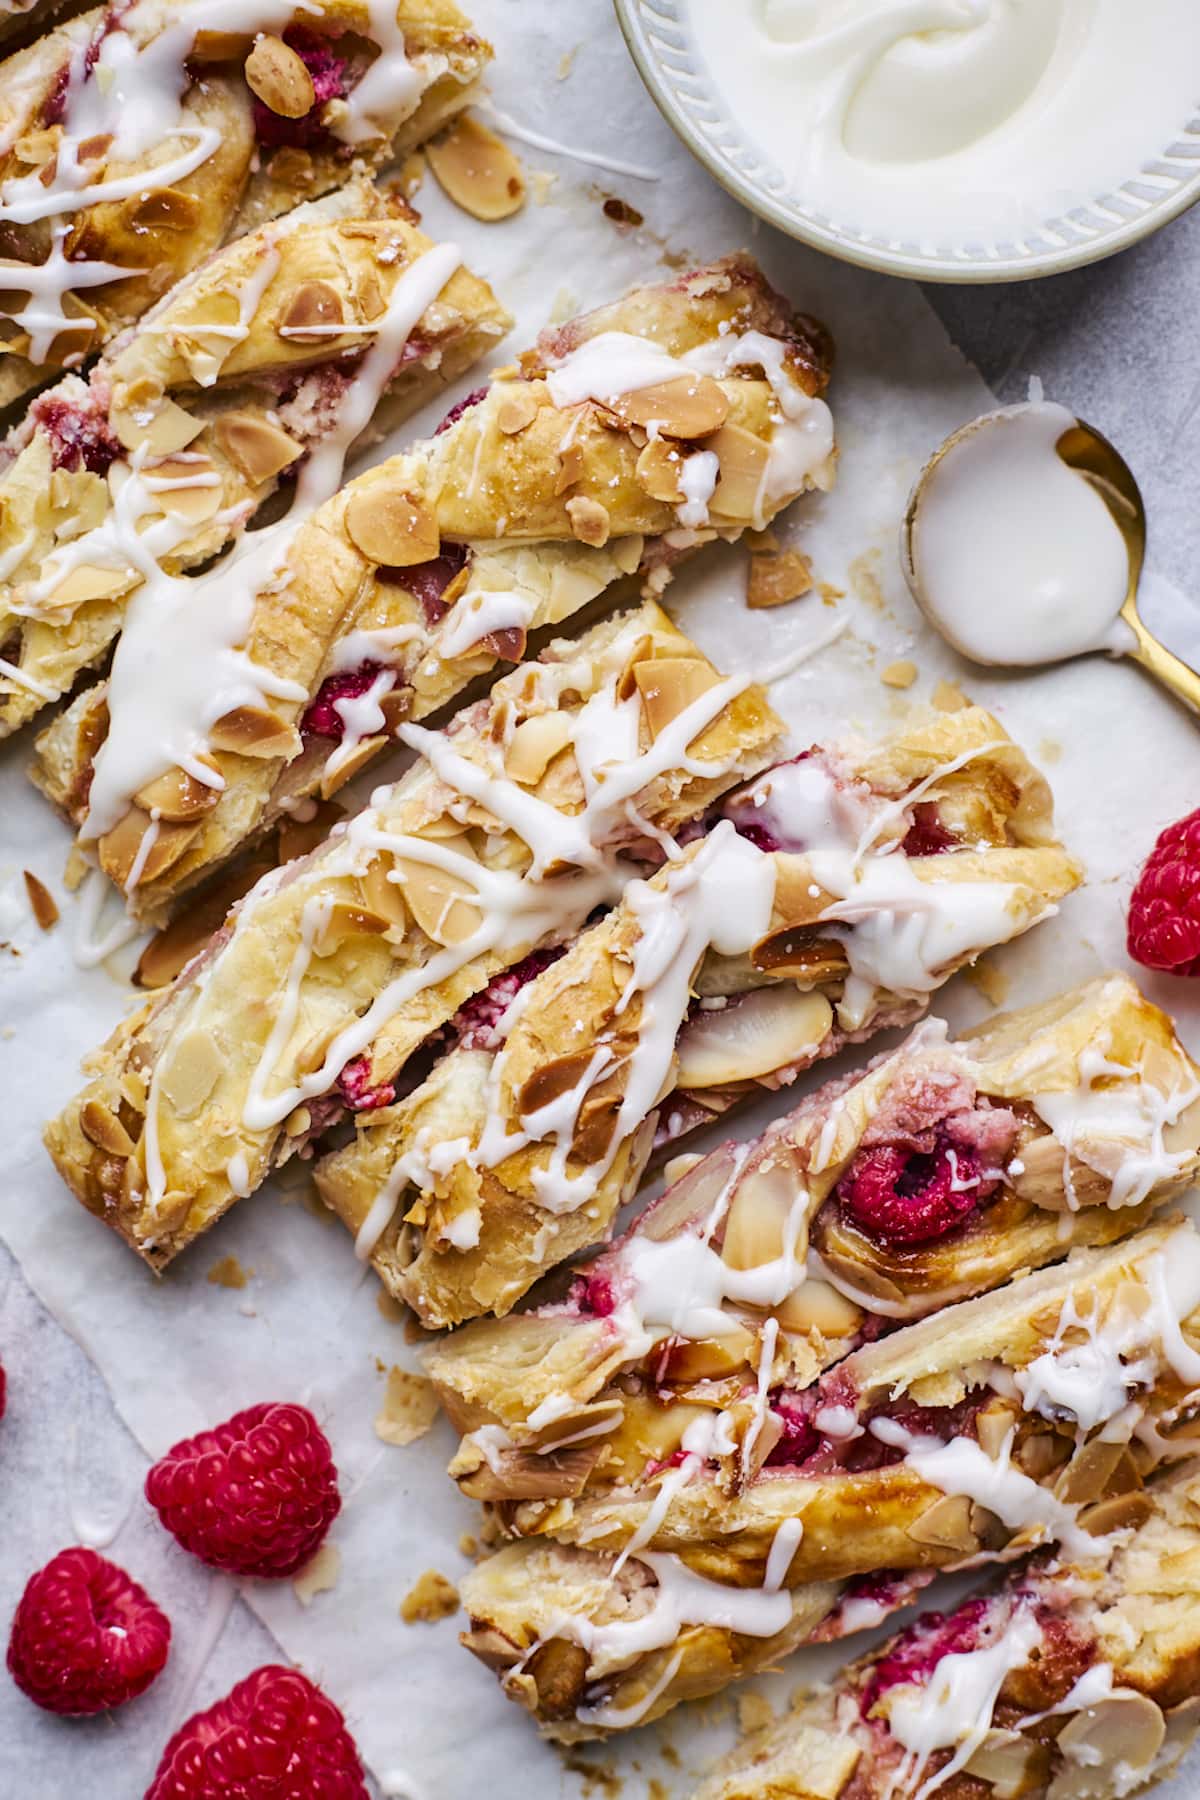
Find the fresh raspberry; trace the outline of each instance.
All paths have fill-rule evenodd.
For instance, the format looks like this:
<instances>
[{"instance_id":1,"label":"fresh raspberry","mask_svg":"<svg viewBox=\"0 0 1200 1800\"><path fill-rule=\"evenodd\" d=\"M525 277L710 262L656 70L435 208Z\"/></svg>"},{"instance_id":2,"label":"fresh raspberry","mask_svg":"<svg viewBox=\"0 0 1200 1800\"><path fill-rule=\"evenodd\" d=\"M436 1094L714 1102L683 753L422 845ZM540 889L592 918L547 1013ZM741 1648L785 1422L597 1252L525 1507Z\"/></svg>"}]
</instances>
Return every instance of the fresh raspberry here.
<instances>
[{"instance_id":1,"label":"fresh raspberry","mask_svg":"<svg viewBox=\"0 0 1200 1800\"><path fill-rule=\"evenodd\" d=\"M1129 904L1127 928L1127 950L1132 959L1146 967L1185 976L1200 976L1200 808L1167 827L1158 837L1133 890Z\"/></svg>"},{"instance_id":2,"label":"fresh raspberry","mask_svg":"<svg viewBox=\"0 0 1200 1800\"><path fill-rule=\"evenodd\" d=\"M300 1671L270 1664L255 1671L220 1701L186 1721L169 1742L144 1800L319 1800L370 1800L359 1757L340 1710Z\"/></svg>"},{"instance_id":3,"label":"fresh raspberry","mask_svg":"<svg viewBox=\"0 0 1200 1800\"><path fill-rule=\"evenodd\" d=\"M87 1547L75 1547L59 1553L29 1580L13 1618L6 1664L20 1690L45 1710L64 1715L90 1715L124 1704L148 1688L166 1663L171 1631L168 1619L126 1572Z\"/></svg>"},{"instance_id":4,"label":"fresh raspberry","mask_svg":"<svg viewBox=\"0 0 1200 1800\"><path fill-rule=\"evenodd\" d=\"M239 1575L281 1578L293 1575L317 1551L341 1505L330 1445L310 1411L296 1404L265 1403L246 1410L214 1429L175 1445L148 1473L144 1491L169 1531L188 1550L210 1565Z\"/></svg>"},{"instance_id":5,"label":"fresh raspberry","mask_svg":"<svg viewBox=\"0 0 1200 1800\"><path fill-rule=\"evenodd\" d=\"M928 1156L899 1145L883 1145L861 1151L837 1186L843 1209L858 1227L876 1239L906 1245L924 1243L941 1238L961 1224L977 1206L984 1190L980 1184L955 1189L955 1176L968 1183L979 1176L979 1163L969 1151L958 1151L953 1160L944 1144Z\"/></svg>"}]
</instances>

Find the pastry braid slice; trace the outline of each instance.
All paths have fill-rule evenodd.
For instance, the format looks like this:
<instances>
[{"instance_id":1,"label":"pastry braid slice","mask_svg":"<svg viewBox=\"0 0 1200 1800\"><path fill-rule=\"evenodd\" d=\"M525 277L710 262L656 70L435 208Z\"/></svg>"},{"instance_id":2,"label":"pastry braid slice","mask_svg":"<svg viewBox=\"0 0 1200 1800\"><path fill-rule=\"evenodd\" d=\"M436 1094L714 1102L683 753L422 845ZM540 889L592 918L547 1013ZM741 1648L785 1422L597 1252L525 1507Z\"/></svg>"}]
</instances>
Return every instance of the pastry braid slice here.
<instances>
[{"instance_id":1,"label":"pastry braid slice","mask_svg":"<svg viewBox=\"0 0 1200 1800\"><path fill-rule=\"evenodd\" d=\"M642 564L657 578L689 545L763 521L808 485L829 479L831 416L817 394L825 380L824 348L745 258L734 258L662 287L638 291L576 325L575 348L540 347L528 369L503 371L430 440L360 477L306 518L303 506L209 576L148 581L127 614L107 687L77 701L40 740L38 781L79 820L81 839L141 918L158 919L171 901L306 797L328 794L392 741L399 721L426 717L503 660L519 660L530 632L566 619Z\"/></svg>"},{"instance_id":2,"label":"pastry braid slice","mask_svg":"<svg viewBox=\"0 0 1200 1800\"><path fill-rule=\"evenodd\" d=\"M871 1335L1064 1258L1073 1246L1111 1243L1145 1225L1156 1207L1191 1184L1200 1165L1200 1075L1167 1020L1123 975L1112 974L948 1043L943 1022L931 1019L862 1074L829 1083L749 1145L723 1145L670 1186L611 1249L580 1269L565 1301L465 1326L431 1348L426 1363L450 1417L466 1439L450 1470L468 1495L495 1503L589 1497L638 1483L682 1454L684 1437L716 1395L737 1397L748 1429L768 1330L800 1390ZM787 1418L770 1412L759 1428L752 1456L760 1462L781 1438Z\"/></svg>"},{"instance_id":3,"label":"pastry braid slice","mask_svg":"<svg viewBox=\"0 0 1200 1800\"><path fill-rule=\"evenodd\" d=\"M544 1271L606 1236L619 1206L633 1192L654 1143L674 1140L752 1093L785 1086L812 1063L883 1028L914 1019L953 969L1046 916L1079 879L1074 865L1054 840L1047 785L989 714L973 709L922 718L883 744L816 750L770 771L722 806L705 835L648 883L631 886L620 905L523 991L498 1042L464 1021L463 1037L414 1093L318 1168L320 1191L371 1252L385 1284L433 1326L510 1309Z\"/></svg>"},{"instance_id":4,"label":"pastry braid slice","mask_svg":"<svg viewBox=\"0 0 1200 1800\"><path fill-rule=\"evenodd\" d=\"M468 100L490 52L450 0L147 0L80 13L0 65L0 221L8 267L2 308L4 355L0 367L0 405L8 405L52 373L73 367L140 317L174 284L222 244L419 142Z\"/></svg>"},{"instance_id":5,"label":"pastry braid slice","mask_svg":"<svg viewBox=\"0 0 1200 1800\"><path fill-rule=\"evenodd\" d=\"M949 1614L931 1614L846 1668L829 1684L801 1692L784 1718L745 1739L697 1790L695 1800L913 1800L935 1793L959 1800L1118 1800L1172 1774L1195 1738L1200 1719L1200 1466L1192 1462L1146 1489L1140 1522L1097 1564L1038 1558L997 1587L966 1599Z\"/></svg>"},{"instance_id":6,"label":"pastry braid slice","mask_svg":"<svg viewBox=\"0 0 1200 1800\"><path fill-rule=\"evenodd\" d=\"M510 324L489 286L459 266L416 318L406 297L435 246L415 227L406 204L359 180L248 235L188 276L96 365L88 382L71 375L37 398L4 447L8 460L0 485L0 735L7 735L69 689L79 672L104 657L142 583L145 553L169 576L200 567L229 547L282 482L336 487L342 459L366 433L386 430L461 375L496 343ZM62 804L78 812L87 761L54 770ZM80 701L80 718L93 723L104 701L94 692ZM51 738L57 746L84 727L73 722Z\"/></svg>"},{"instance_id":7,"label":"pastry braid slice","mask_svg":"<svg viewBox=\"0 0 1200 1800\"><path fill-rule=\"evenodd\" d=\"M744 678L724 679L652 602L514 671L440 733L423 734L424 757L311 855L263 878L177 982L132 1016L90 1061L90 1083L46 1132L59 1169L81 1199L158 1268L345 1109L387 1107L408 1056L502 970L510 993L600 904L611 904L631 874L661 862L663 838L705 813L720 795L770 758L782 732L763 691Z\"/></svg>"},{"instance_id":8,"label":"pastry braid slice","mask_svg":"<svg viewBox=\"0 0 1200 1800\"><path fill-rule=\"evenodd\" d=\"M1082 1567L1099 1568L1147 1507L1145 1483L1160 1467L1196 1453L1200 1390L1200 1239L1189 1223L1150 1228L1115 1249L1077 1251L1066 1264L944 1311L852 1355L803 1395L790 1388L785 1355L764 1366L761 1399L722 1394L719 1382L697 1383L691 1399L704 1410L689 1430L683 1459L660 1463L649 1483L595 1503L571 1498L569 1465L591 1453L586 1438L561 1450L562 1497L492 1510L498 1524L517 1531L528 1525L553 1535L509 1544L479 1565L462 1589L472 1628L466 1643L501 1674L507 1688L557 1734L572 1737L639 1722L683 1698L713 1691L805 1637L832 1637L875 1623L911 1597L913 1576L979 1564L1053 1544ZM522 1684L535 1652L556 1678ZM504 1437L484 1431L481 1445L499 1453Z\"/></svg>"}]
</instances>

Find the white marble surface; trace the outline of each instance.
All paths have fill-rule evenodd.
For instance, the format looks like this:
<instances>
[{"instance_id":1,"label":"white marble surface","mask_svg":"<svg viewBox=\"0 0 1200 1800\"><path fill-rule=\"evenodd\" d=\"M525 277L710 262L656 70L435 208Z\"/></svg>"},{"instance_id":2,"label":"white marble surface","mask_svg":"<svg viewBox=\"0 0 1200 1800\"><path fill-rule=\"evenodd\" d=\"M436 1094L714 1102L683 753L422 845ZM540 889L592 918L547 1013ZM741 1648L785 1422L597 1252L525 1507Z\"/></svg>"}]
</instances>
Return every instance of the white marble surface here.
<instances>
[{"instance_id":1,"label":"white marble surface","mask_svg":"<svg viewBox=\"0 0 1200 1800\"><path fill-rule=\"evenodd\" d=\"M135 1570L170 1613L177 1632L170 1670L152 1693L111 1719L69 1724L40 1715L0 1674L0 1794L31 1800L137 1800L167 1736L183 1711L209 1702L250 1669L279 1654L265 1628L247 1607L235 1602L212 1652L192 1677L214 1615L213 1582L150 1521L135 1500L147 1459L126 1429L85 1354L38 1303L6 1251L0 1246L0 1357L9 1373L9 1412L0 1429L0 1632L30 1571L84 1530L111 1526L133 1501L112 1553ZM939 292L931 297L959 347L1005 400L1020 395L1030 374L1125 447L1152 504L1155 560L1181 588L1192 580L1200 462L1200 359L1189 324L1200 267L1199 214L1115 262L1033 288ZM553 11L542 68L587 35L561 104L569 112L572 82L587 79L590 55L601 69L616 69L615 28L603 4L576 0ZM621 147L642 162L682 155L623 71L624 99L639 122L638 143ZM845 279L876 308L881 336L887 333L890 306L907 313L909 300L885 281L849 274ZM517 0L492 0L486 20L503 58L505 13L515 19ZM1173 622L1175 648L1200 650L1200 610L1194 628L1180 611ZM494 1773L498 1797L525 1793L519 1764ZM467 1800L449 1761L436 1800ZM26 1199L19 1185L0 1195L0 1219ZM20 987L8 980L0 994L16 1025ZM623 1800L641 1800L649 1778L630 1773ZM180 1395L180 1431L193 1428L192 1397ZM1097 700L1114 702L1121 690L1108 678L1097 682ZM1200 1791L1200 1774L1174 1784L1178 1798ZM747 226L744 235L758 249L768 236ZM713 193L712 210L728 216L728 203ZM532 163L554 167L554 158L531 156ZM517 110L510 79L504 103ZM1121 868L1121 846L1115 846L1112 867ZM468 1683L463 1699L484 1691ZM406 1706L402 1684L394 1704Z\"/></svg>"}]
</instances>

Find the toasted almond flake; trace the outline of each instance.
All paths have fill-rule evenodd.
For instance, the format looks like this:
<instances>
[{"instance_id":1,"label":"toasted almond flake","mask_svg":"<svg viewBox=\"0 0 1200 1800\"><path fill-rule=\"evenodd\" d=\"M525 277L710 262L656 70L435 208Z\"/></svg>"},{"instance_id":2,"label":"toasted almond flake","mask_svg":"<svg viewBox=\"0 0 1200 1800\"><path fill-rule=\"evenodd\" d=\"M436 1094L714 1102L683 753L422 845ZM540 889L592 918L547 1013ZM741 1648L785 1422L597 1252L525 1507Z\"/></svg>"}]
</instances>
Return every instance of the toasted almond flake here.
<instances>
[{"instance_id":1,"label":"toasted almond flake","mask_svg":"<svg viewBox=\"0 0 1200 1800\"><path fill-rule=\"evenodd\" d=\"M574 538L597 549L608 541L610 527L610 516L603 504L587 496L576 496L566 502L566 510Z\"/></svg>"},{"instance_id":2,"label":"toasted almond flake","mask_svg":"<svg viewBox=\"0 0 1200 1800\"><path fill-rule=\"evenodd\" d=\"M73 568L47 597L43 605L51 609L73 607L93 600L110 598L130 587L135 579L133 569L115 570L84 563Z\"/></svg>"},{"instance_id":3,"label":"toasted almond flake","mask_svg":"<svg viewBox=\"0 0 1200 1800\"><path fill-rule=\"evenodd\" d=\"M531 424L539 409L536 394L530 383L514 382L503 385L496 409L496 422L499 430L506 435L516 435Z\"/></svg>"},{"instance_id":4,"label":"toasted almond flake","mask_svg":"<svg viewBox=\"0 0 1200 1800\"><path fill-rule=\"evenodd\" d=\"M480 927L482 916L478 907L470 902L474 891L464 878L433 866L397 859L396 868L403 880L403 897L416 922L430 939L447 947L463 942Z\"/></svg>"},{"instance_id":5,"label":"toasted almond flake","mask_svg":"<svg viewBox=\"0 0 1200 1800\"><path fill-rule=\"evenodd\" d=\"M185 449L203 430L203 421L195 418L174 400L160 397L153 402L132 400L132 388L113 403L108 420L119 441L129 450L145 449L150 455L163 456ZM152 477L159 471L151 469L146 472Z\"/></svg>"},{"instance_id":6,"label":"toasted almond flake","mask_svg":"<svg viewBox=\"0 0 1200 1800\"><path fill-rule=\"evenodd\" d=\"M719 457L720 473L709 504L712 516L742 521L753 519L759 511L769 454L767 445L752 433L737 425L724 425L711 439L706 447Z\"/></svg>"},{"instance_id":7,"label":"toasted almond flake","mask_svg":"<svg viewBox=\"0 0 1200 1800\"><path fill-rule=\"evenodd\" d=\"M513 730L504 754L504 769L509 778L523 785L532 786L541 780L549 764L567 745L571 737L571 724L566 714L556 711L534 715L524 720Z\"/></svg>"},{"instance_id":8,"label":"toasted almond flake","mask_svg":"<svg viewBox=\"0 0 1200 1800\"><path fill-rule=\"evenodd\" d=\"M210 729L209 740L214 749L248 756L270 758L293 753L295 746L295 729L268 709L245 705L233 709L220 717Z\"/></svg>"},{"instance_id":9,"label":"toasted almond flake","mask_svg":"<svg viewBox=\"0 0 1200 1800\"><path fill-rule=\"evenodd\" d=\"M308 1606L316 1595L334 1588L340 1576L341 1554L337 1546L327 1541L321 1545L317 1551L292 1579L293 1590L302 1605Z\"/></svg>"},{"instance_id":10,"label":"toasted almond flake","mask_svg":"<svg viewBox=\"0 0 1200 1800\"><path fill-rule=\"evenodd\" d=\"M91 865L77 845L71 845L64 867L63 882L68 893L76 894L91 871Z\"/></svg>"},{"instance_id":11,"label":"toasted almond flake","mask_svg":"<svg viewBox=\"0 0 1200 1800\"><path fill-rule=\"evenodd\" d=\"M986 957L982 957L963 971L965 977L993 1006L1002 1006L1009 992L1009 978L1002 970Z\"/></svg>"},{"instance_id":12,"label":"toasted almond flake","mask_svg":"<svg viewBox=\"0 0 1200 1800\"><path fill-rule=\"evenodd\" d=\"M222 416L215 429L216 440L227 457L250 482L257 484L270 480L299 457L304 447L279 427L251 412L235 411Z\"/></svg>"},{"instance_id":13,"label":"toasted almond flake","mask_svg":"<svg viewBox=\"0 0 1200 1800\"><path fill-rule=\"evenodd\" d=\"M37 924L42 931L48 931L57 923L60 915L58 906L51 893L39 877L29 870L23 870L23 877L30 906Z\"/></svg>"},{"instance_id":14,"label":"toasted almond flake","mask_svg":"<svg viewBox=\"0 0 1200 1800\"><path fill-rule=\"evenodd\" d=\"M570 443L559 450L559 466L555 483L555 497L559 496L583 477L584 461L582 447L577 443Z\"/></svg>"},{"instance_id":15,"label":"toasted almond flake","mask_svg":"<svg viewBox=\"0 0 1200 1800\"><path fill-rule=\"evenodd\" d=\"M174 1044L169 1059L164 1059L158 1078L160 1092L179 1116L186 1119L195 1115L214 1090L223 1071L224 1061L221 1051L212 1037L202 1029L192 1029Z\"/></svg>"},{"instance_id":16,"label":"toasted almond flake","mask_svg":"<svg viewBox=\"0 0 1200 1800\"><path fill-rule=\"evenodd\" d=\"M688 440L708 437L724 424L729 412L729 402L720 384L708 375L685 375L637 389L610 402L610 410L626 423L646 427L655 426L666 436Z\"/></svg>"},{"instance_id":17,"label":"toasted almond flake","mask_svg":"<svg viewBox=\"0 0 1200 1800\"><path fill-rule=\"evenodd\" d=\"M440 533L435 515L421 496L393 489L380 481L353 493L346 507L345 522L350 537L362 554L377 565L396 567L414 566L436 558L440 548Z\"/></svg>"},{"instance_id":18,"label":"toasted almond flake","mask_svg":"<svg viewBox=\"0 0 1200 1800\"><path fill-rule=\"evenodd\" d=\"M718 684L718 677L711 664L699 657L659 657L638 661L632 668L633 681L641 698L646 724L652 740L656 740L669 725L695 701Z\"/></svg>"},{"instance_id":19,"label":"toasted almond flake","mask_svg":"<svg viewBox=\"0 0 1200 1800\"><path fill-rule=\"evenodd\" d=\"M276 325L277 334L295 342L314 342L332 346L337 334L331 334L328 327L343 324L344 315L341 297L336 289L326 281L317 279L304 282L290 297Z\"/></svg>"},{"instance_id":20,"label":"toasted almond flake","mask_svg":"<svg viewBox=\"0 0 1200 1800\"><path fill-rule=\"evenodd\" d=\"M172 823L188 821L202 817L216 806L220 798L220 789L201 781L181 768L173 767L138 790L135 799L147 811ZM216 766L211 757L206 756L199 759L215 770Z\"/></svg>"},{"instance_id":21,"label":"toasted almond flake","mask_svg":"<svg viewBox=\"0 0 1200 1800\"><path fill-rule=\"evenodd\" d=\"M738 1716L739 1728L743 1734L763 1730L774 1723L775 1714L769 1700L764 1694L754 1693L742 1693L738 1699Z\"/></svg>"},{"instance_id":22,"label":"toasted almond flake","mask_svg":"<svg viewBox=\"0 0 1200 1800\"><path fill-rule=\"evenodd\" d=\"M880 678L883 684L896 689L909 689L917 678L918 671L915 663L907 658L889 664L881 671Z\"/></svg>"},{"instance_id":23,"label":"toasted almond flake","mask_svg":"<svg viewBox=\"0 0 1200 1800\"><path fill-rule=\"evenodd\" d=\"M432 1426L440 1407L434 1383L425 1377L414 1375L394 1365L388 1372L383 1405L374 1422L375 1433L386 1443L397 1446L404 1446L424 1436Z\"/></svg>"},{"instance_id":24,"label":"toasted almond flake","mask_svg":"<svg viewBox=\"0 0 1200 1800\"><path fill-rule=\"evenodd\" d=\"M955 712L969 707L972 703L969 699L955 683L942 679L937 684L931 696L931 704L938 710L945 712Z\"/></svg>"},{"instance_id":25,"label":"toasted almond flake","mask_svg":"<svg viewBox=\"0 0 1200 1800\"><path fill-rule=\"evenodd\" d=\"M675 505L684 498L681 483L683 459L678 449L662 439L652 439L646 443L637 460L636 475L640 484L651 498Z\"/></svg>"},{"instance_id":26,"label":"toasted almond flake","mask_svg":"<svg viewBox=\"0 0 1200 1800\"><path fill-rule=\"evenodd\" d=\"M457 1588L449 1579L436 1570L428 1569L419 1577L401 1603L400 1614L405 1623L432 1623L451 1616L458 1611L460 1603Z\"/></svg>"},{"instance_id":27,"label":"toasted almond flake","mask_svg":"<svg viewBox=\"0 0 1200 1800\"><path fill-rule=\"evenodd\" d=\"M298 120L309 112L315 104L316 96L311 74L300 56L278 37L265 33L257 38L245 63L245 78L253 93L277 116Z\"/></svg>"},{"instance_id":28,"label":"toasted almond flake","mask_svg":"<svg viewBox=\"0 0 1200 1800\"><path fill-rule=\"evenodd\" d=\"M455 203L471 216L483 222L495 222L515 214L524 203L526 186L521 164L511 149L499 137L468 114L462 114L442 133L426 146L426 158L440 186Z\"/></svg>"},{"instance_id":29,"label":"toasted almond flake","mask_svg":"<svg viewBox=\"0 0 1200 1800\"><path fill-rule=\"evenodd\" d=\"M127 1130L117 1117L99 1101L90 1100L83 1106L80 1117L81 1128L88 1139L107 1154L123 1160L132 1157L136 1147Z\"/></svg>"},{"instance_id":30,"label":"toasted almond flake","mask_svg":"<svg viewBox=\"0 0 1200 1800\"><path fill-rule=\"evenodd\" d=\"M751 554L746 602L751 609L765 609L788 603L811 592L813 587L812 570L807 558L797 551L784 550L775 552L757 551Z\"/></svg>"},{"instance_id":31,"label":"toasted almond flake","mask_svg":"<svg viewBox=\"0 0 1200 1800\"><path fill-rule=\"evenodd\" d=\"M206 1279L209 1284L232 1290L241 1290L245 1288L254 1271L243 1267L232 1253L216 1261L207 1272Z\"/></svg>"}]
</instances>

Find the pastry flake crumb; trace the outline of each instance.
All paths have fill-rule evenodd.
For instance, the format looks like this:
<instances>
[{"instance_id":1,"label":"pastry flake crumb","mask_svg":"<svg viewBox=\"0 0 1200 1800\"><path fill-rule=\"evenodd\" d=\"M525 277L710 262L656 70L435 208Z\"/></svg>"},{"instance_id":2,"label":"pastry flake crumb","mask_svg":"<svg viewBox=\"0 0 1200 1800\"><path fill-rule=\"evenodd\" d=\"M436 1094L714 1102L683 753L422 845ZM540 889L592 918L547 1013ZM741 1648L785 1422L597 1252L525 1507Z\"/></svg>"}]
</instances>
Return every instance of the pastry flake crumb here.
<instances>
[{"instance_id":1,"label":"pastry flake crumb","mask_svg":"<svg viewBox=\"0 0 1200 1800\"><path fill-rule=\"evenodd\" d=\"M1041 740L1038 750L1039 758L1042 762L1053 764L1060 762L1063 755L1063 747L1061 743L1054 739L1046 737Z\"/></svg>"},{"instance_id":2,"label":"pastry flake crumb","mask_svg":"<svg viewBox=\"0 0 1200 1800\"><path fill-rule=\"evenodd\" d=\"M464 1533L460 1535L458 1547L463 1557L474 1558L478 1555L480 1546L477 1538L472 1533Z\"/></svg>"},{"instance_id":3,"label":"pastry flake crumb","mask_svg":"<svg viewBox=\"0 0 1200 1800\"><path fill-rule=\"evenodd\" d=\"M965 977L993 1006L1003 1005L1009 993L1009 980L1007 975L985 956L964 970Z\"/></svg>"},{"instance_id":4,"label":"pastry flake crumb","mask_svg":"<svg viewBox=\"0 0 1200 1800\"><path fill-rule=\"evenodd\" d=\"M811 565L800 551L756 549L750 555L747 591L747 605L752 609L766 609L788 603L811 592L814 586Z\"/></svg>"},{"instance_id":5,"label":"pastry flake crumb","mask_svg":"<svg viewBox=\"0 0 1200 1800\"><path fill-rule=\"evenodd\" d=\"M58 922L60 915L58 906L51 892L40 879L31 870L25 869L22 874L31 910L41 931L49 931Z\"/></svg>"},{"instance_id":6,"label":"pastry flake crumb","mask_svg":"<svg viewBox=\"0 0 1200 1800\"><path fill-rule=\"evenodd\" d=\"M419 1577L400 1604L400 1615L406 1624L433 1623L451 1616L458 1610L460 1602L456 1586L446 1577L436 1570L428 1569Z\"/></svg>"},{"instance_id":7,"label":"pastry flake crumb","mask_svg":"<svg viewBox=\"0 0 1200 1800\"><path fill-rule=\"evenodd\" d=\"M887 612L887 602L879 575L880 555L879 550L871 549L860 554L850 563L848 572L855 595L878 613Z\"/></svg>"},{"instance_id":8,"label":"pastry flake crumb","mask_svg":"<svg viewBox=\"0 0 1200 1800\"><path fill-rule=\"evenodd\" d=\"M845 597L845 591L827 582L822 582L817 585L817 591L823 605L830 607L835 607L839 601Z\"/></svg>"},{"instance_id":9,"label":"pastry flake crumb","mask_svg":"<svg viewBox=\"0 0 1200 1800\"><path fill-rule=\"evenodd\" d=\"M63 879L65 888L71 893L78 891L89 872L90 866L77 845L72 845L65 862Z\"/></svg>"},{"instance_id":10,"label":"pastry flake crumb","mask_svg":"<svg viewBox=\"0 0 1200 1800\"><path fill-rule=\"evenodd\" d=\"M553 191L558 179L557 173L545 170L530 170L528 177L535 204L541 208L550 203Z\"/></svg>"},{"instance_id":11,"label":"pastry flake crumb","mask_svg":"<svg viewBox=\"0 0 1200 1800\"><path fill-rule=\"evenodd\" d=\"M405 1446L426 1434L431 1427L439 1409L439 1403L433 1383L425 1377L414 1375L393 1365L388 1372L383 1405L375 1420L375 1433L386 1443L398 1446Z\"/></svg>"},{"instance_id":12,"label":"pastry flake crumb","mask_svg":"<svg viewBox=\"0 0 1200 1800\"><path fill-rule=\"evenodd\" d=\"M902 659L887 665L880 673L880 680L886 686L897 689L909 689L917 678L917 666L912 660Z\"/></svg>"},{"instance_id":13,"label":"pastry flake crumb","mask_svg":"<svg viewBox=\"0 0 1200 1800\"><path fill-rule=\"evenodd\" d=\"M307 1607L315 1596L334 1587L340 1575L341 1553L333 1543L325 1542L293 1578L292 1585L300 1604Z\"/></svg>"},{"instance_id":14,"label":"pastry flake crumb","mask_svg":"<svg viewBox=\"0 0 1200 1800\"><path fill-rule=\"evenodd\" d=\"M573 46L564 52L560 58L556 72L556 79L561 82L567 80L573 71L573 67L578 51L578 46Z\"/></svg>"},{"instance_id":15,"label":"pastry flake crumb","mask_svg":"<svg viewBox=\"0 0 1200 1800\"><path fill-rule=\"evenodd\" d=\"M744 1693L738 1697L738 1720L741 1733L746 1734L764 1729L773 1723L775 1715L770 1702L765 1695L758 1693Z\"/></svg>"},{"instance_id":16,"label":"pastry flake crumb","mask_svg":"<svg viewBox=\"0 0 1200 1800\"><path fill-rule=\"evenodd\" d=\"M972 703L956 684L947 680L939 680L931 696L931 703L937 709L944 712L953 712L969 707Z\"/></svg>"},{"instance_id":17,"label":"pastry flake crumb","mask_svg":"<svg viewBox=\"0 0 1200 1800\"><path fill-rule=\"evenodd\" d=\"M208 1283L228 1289L244 1289L254 1273L253 1269L244 1268L235 1255L230 1254L220 1259L209 1268L206 1277Z\"/></svg>"},{"instance_id":18,"label":"pastry flake crumb","mask_svg":"<svg viewBox=\"0 0 1200 1800\"><path fill-rule=\"evenodd\" d=\"M405 158L392 185L398 189L405 199L410 199L423 182L427 167L425 156L421 150L414 150Z\"/></svg>"}]
</instances>

